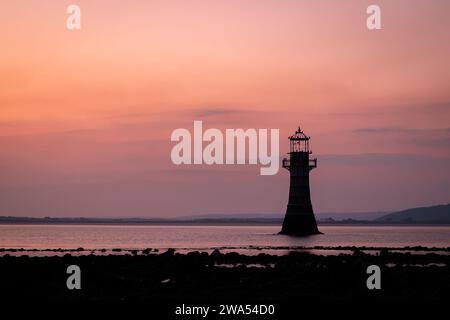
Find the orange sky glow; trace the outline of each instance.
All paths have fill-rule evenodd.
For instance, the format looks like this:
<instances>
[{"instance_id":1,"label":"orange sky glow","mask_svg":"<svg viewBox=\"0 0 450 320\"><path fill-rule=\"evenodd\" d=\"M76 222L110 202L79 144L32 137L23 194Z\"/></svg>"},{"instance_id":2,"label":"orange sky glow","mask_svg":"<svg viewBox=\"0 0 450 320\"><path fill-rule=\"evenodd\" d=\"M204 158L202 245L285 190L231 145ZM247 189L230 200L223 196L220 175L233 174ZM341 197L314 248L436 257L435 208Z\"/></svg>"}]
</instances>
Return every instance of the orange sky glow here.
<instances>
[{"instance_id":1,"label":"orange sky glow","mask_svg":"<svg viewBox=\"0 0 450 320\"><path fill-rule=\"evenodd\" d=\"M0 9L0 215L47 216L134 216L157 217L212 213L283 213L287 201L288 173L281 169L276 176L260 176L257 166L175 166L170 162L171 132L181 126L192 130L193 120L202 120L205 127L226 128L280 128L281 155L288 150L287 136L300 124L311 138L312 150L318 158L318 168L311 172L313 206L317 212L382 211L450 202L450 1L359 1L265 1L116 1L84 0L70 1L25 1L1 1ZM382 8L382 30L369 31L366 27L366 7L375 2ZM82 30L69 31L66 27L66 7L73 2L81 7Z\"/></svg>"}]
</instances>

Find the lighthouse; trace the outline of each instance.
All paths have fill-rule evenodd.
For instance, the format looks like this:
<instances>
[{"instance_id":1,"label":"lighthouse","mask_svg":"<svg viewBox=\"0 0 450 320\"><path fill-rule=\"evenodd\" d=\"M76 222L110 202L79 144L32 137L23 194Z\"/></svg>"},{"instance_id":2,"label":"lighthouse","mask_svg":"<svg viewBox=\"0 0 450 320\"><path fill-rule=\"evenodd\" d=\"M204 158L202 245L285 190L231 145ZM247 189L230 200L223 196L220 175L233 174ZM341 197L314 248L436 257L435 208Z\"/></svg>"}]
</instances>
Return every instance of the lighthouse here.
<instances>
[{"instance_id":1,"label":"lighthouse","mask_svg":"<svg viewBox=\"0 0 450 320\"><path fill-rule=\"evenodd\" d=\"M310 194L309 174L311 170L317 167L317 159L311 157L312 152L310 151L309 144L310 138L299 128L293 135L289 137L290 143L290 150L287 158L284 158L282 164L290 173L290 179L289 198L286 212L282 227L281 234L301 236L320 234L317 225L312 206Z\"/></svg>"}]
</instances>

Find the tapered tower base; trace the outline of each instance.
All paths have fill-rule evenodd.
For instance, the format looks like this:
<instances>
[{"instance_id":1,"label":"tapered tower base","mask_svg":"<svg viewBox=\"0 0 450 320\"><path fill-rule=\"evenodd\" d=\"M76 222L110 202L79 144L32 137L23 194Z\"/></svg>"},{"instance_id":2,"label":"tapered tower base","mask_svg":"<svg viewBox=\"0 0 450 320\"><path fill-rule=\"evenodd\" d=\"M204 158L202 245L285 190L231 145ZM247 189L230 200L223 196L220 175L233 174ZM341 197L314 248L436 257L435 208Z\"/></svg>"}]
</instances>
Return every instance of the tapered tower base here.
<instances>
[{"instance_id":1,"label":"tapered tower base","mask_svg":"<svg viewBox=\"0 0 450 320\"><path fill-rule=\"evenodd\" d=\"M286 214L280 234L290 235L295 236L306 236L310 235L321 234L321 233L318 229L316 221L314 215L304 215Z\"/></svg>"}]
</instances>

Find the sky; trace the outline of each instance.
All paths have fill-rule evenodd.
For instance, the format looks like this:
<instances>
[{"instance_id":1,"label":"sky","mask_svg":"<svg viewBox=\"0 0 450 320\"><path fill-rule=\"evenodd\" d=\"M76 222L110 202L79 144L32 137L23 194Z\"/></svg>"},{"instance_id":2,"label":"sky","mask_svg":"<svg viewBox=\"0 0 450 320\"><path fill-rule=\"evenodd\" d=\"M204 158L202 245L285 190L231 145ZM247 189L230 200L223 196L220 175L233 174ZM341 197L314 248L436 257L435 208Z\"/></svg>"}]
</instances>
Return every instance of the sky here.
<instances>
[{"instance_id":1,"label":"sky","mask_svg":"<svg viewBox=\"0 0 450 320\"><path fill-rule=\"evenodd\" d=\"M273 0L189 1L43 0L0 2L0 215L35 216L138 217L169 217L212 213L284 213L288 199L289 173L282 169L274 176L260 176L258 165L206 166L175 166L170 159L172 131L178 128L193 130L193 120L202 120L205 128L280 128L280 154L288 151L288 137L300 125L311 138L311 148L318 160L318 168L311 172L312 201L316 212L388 211L450 202L450 2L419 0L277 1ZM368 30L366 9L372 3L381 7L382 30ZM77 4L81 9L81 30L67 30L68 4Z\"/></svg>"}]
</instances>

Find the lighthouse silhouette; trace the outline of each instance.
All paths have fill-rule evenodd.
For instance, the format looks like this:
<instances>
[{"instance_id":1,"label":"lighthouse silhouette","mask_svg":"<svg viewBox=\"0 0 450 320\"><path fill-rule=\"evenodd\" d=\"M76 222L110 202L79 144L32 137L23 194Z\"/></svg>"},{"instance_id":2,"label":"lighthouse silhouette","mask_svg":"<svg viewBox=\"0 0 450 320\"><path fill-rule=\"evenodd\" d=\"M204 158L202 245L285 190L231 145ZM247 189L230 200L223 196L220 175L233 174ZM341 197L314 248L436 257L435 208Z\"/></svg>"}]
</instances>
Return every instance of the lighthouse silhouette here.
<instances>
[{"instance_id":1,"label":"lighthouse silhouette","mask_svg":"<svg viewBox=\"0 0 450 320\"><path fill-rule=\"evenodd\" d=\"M290 178L289 199L285 216L282 227L281 234L301 236L320 234L317 225L312 206L310 194L309 176L309 172L313 169L317 167L317 158L310 158L311 152L309 148L309 143L310 137L306 136L299 126L298 129L293 135L289 137L290 143L290 150L287 158L284 158L282 164L290 173Z\"/></svg>"}]
</instances>

